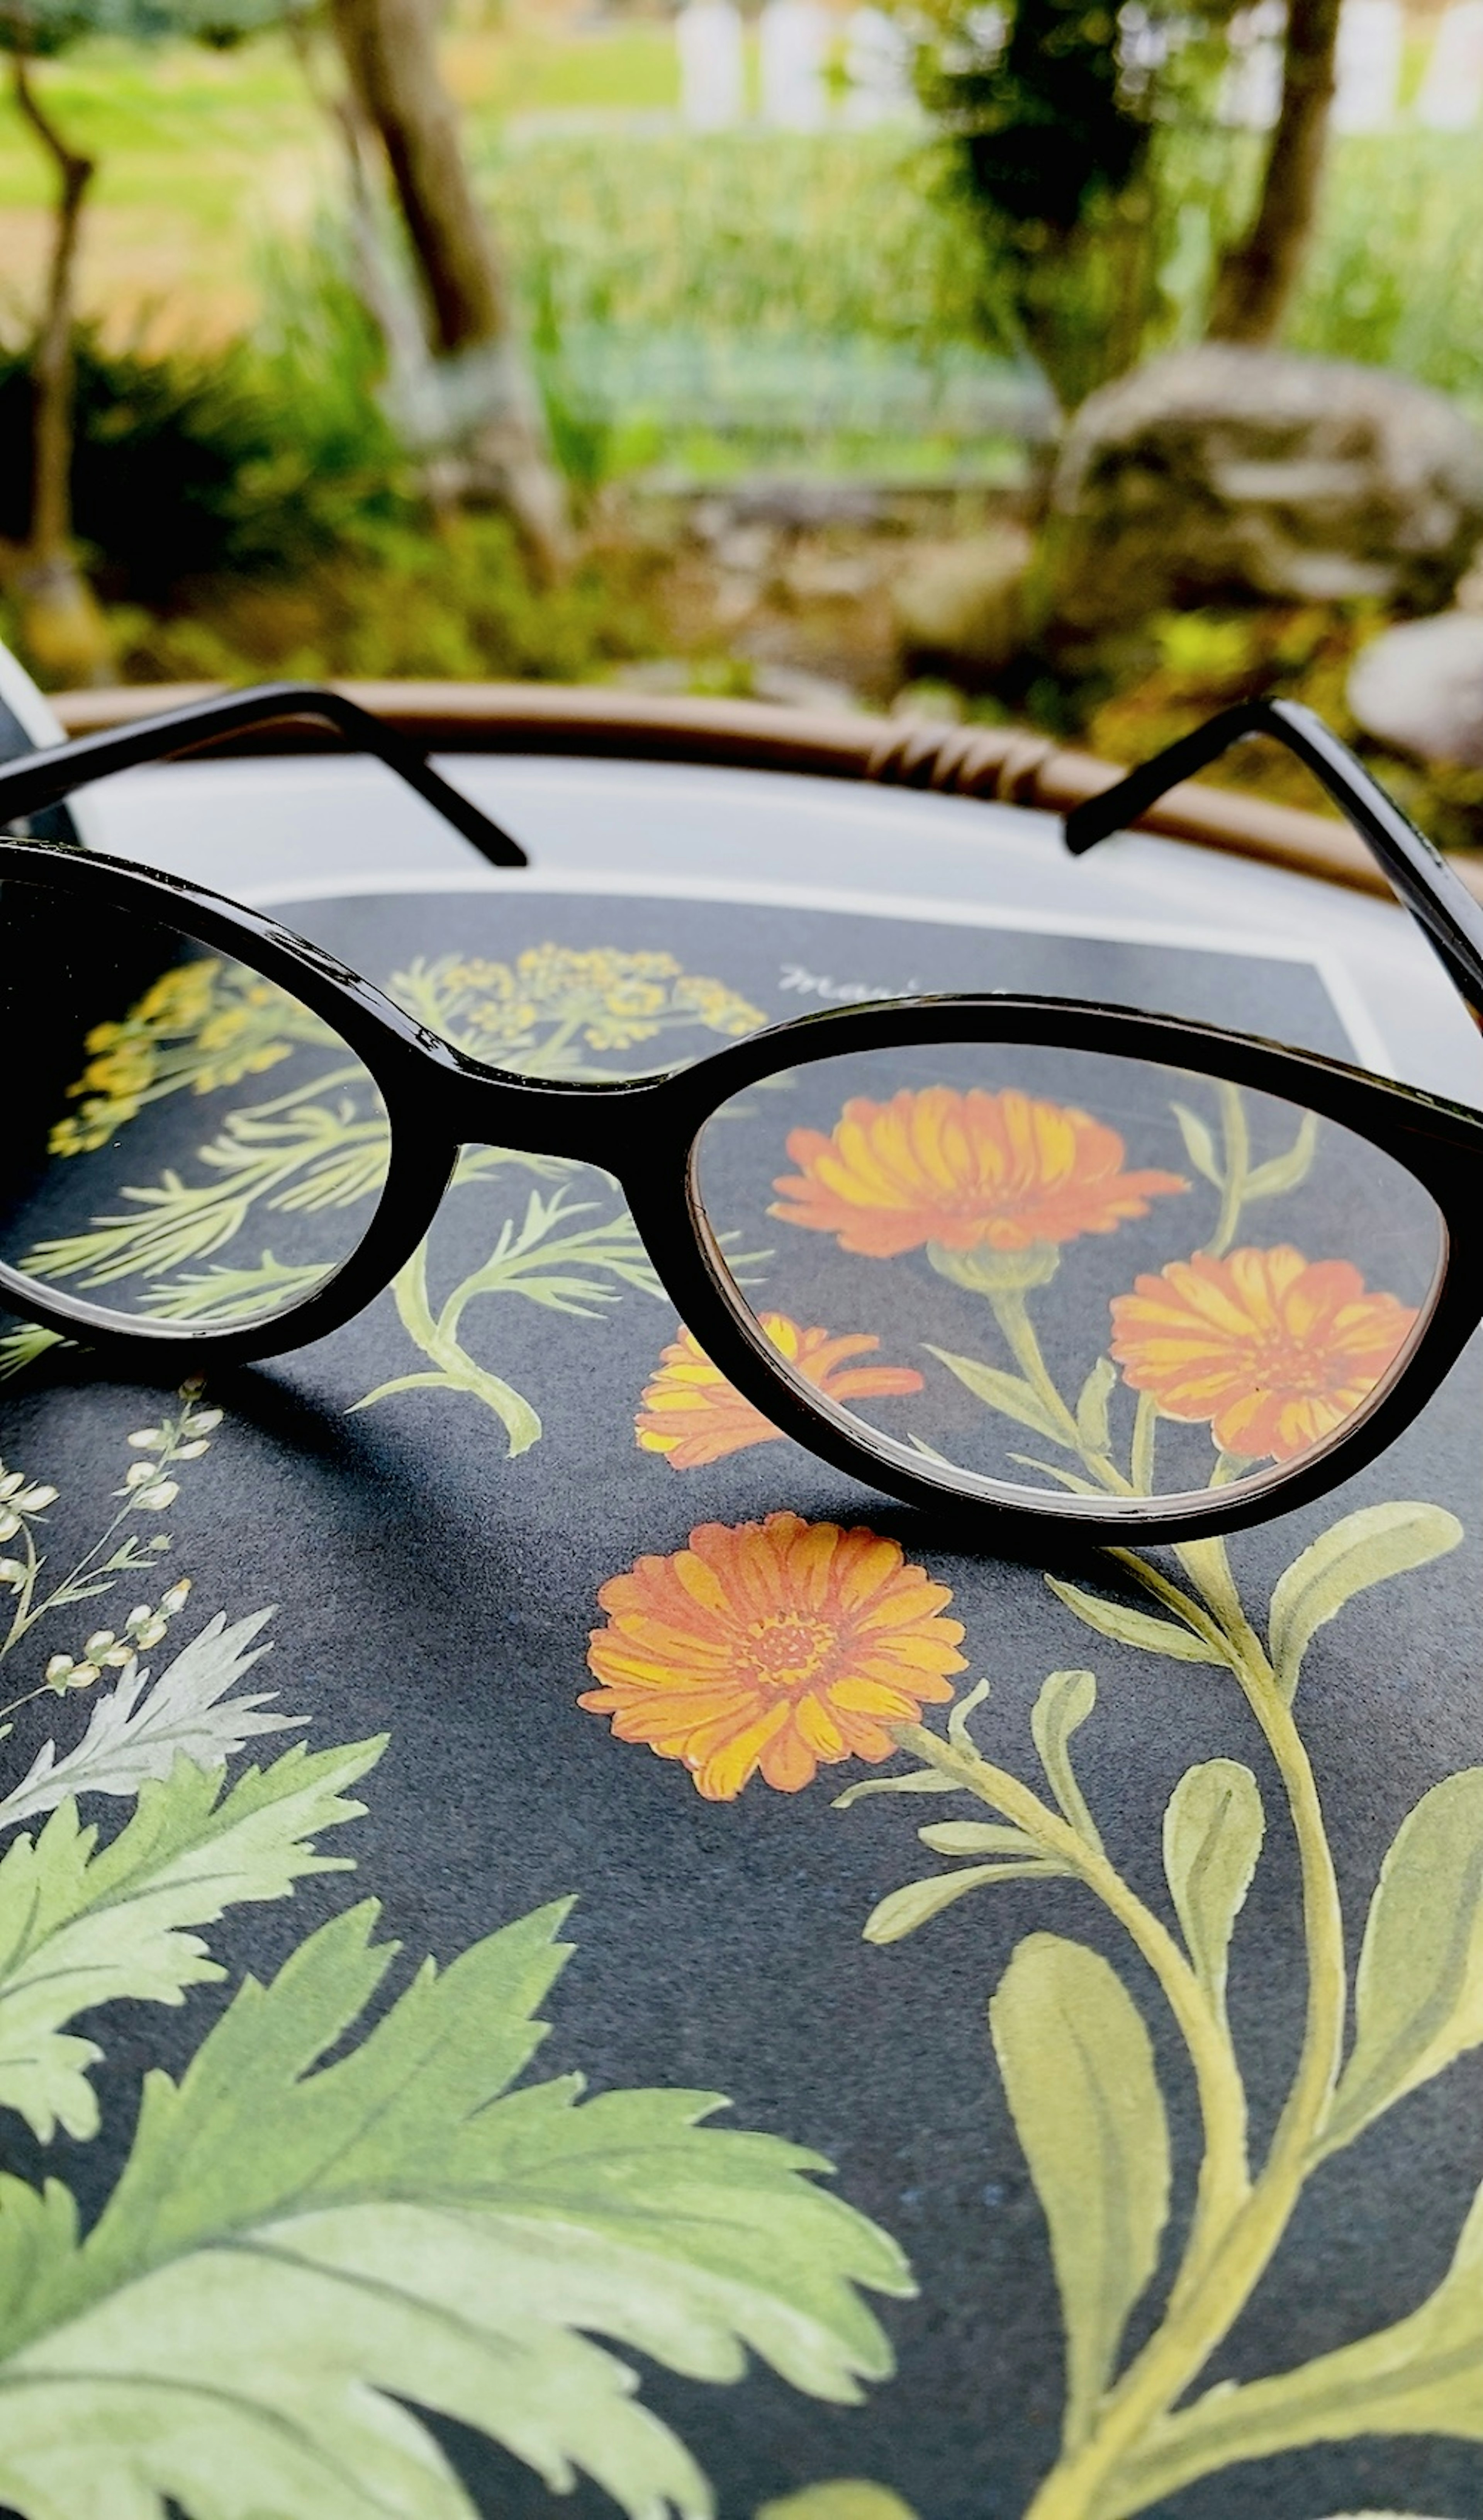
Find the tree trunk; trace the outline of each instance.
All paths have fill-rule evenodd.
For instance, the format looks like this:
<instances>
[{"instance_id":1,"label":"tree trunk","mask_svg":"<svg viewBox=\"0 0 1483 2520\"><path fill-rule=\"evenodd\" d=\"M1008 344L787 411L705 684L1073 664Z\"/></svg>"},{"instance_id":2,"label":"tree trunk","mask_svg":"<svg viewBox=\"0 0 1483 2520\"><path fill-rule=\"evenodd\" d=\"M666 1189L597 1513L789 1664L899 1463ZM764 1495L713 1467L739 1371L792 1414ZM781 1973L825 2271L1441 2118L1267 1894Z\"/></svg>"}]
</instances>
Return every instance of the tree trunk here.
<instances>
[{"instance_id":1,"label":"tree trunk","mask_svg":"<svg viewBox=\"0 0 1483 2520\"><path fill-rule=\"evenodd\" d=\"M47 151L58 171L59 187L44 307L31 361L33 402L32 473L29 530L16 575L15 589L24 642L32 660L50 682L96 683L108 680L112 657L103 615L77 564L72 538L70 480L73 441L74 337L73 285L83 201L95 170L93 161L70 149L34 93L26 55L18 48L12 56L13 89L19 111ZM21 30L12 22L13 38L19 42Z\"/></svg>"},{"instance_id":2,"label":"tree trunk","mask_svg":"<svg viewBox=\"0 0 1483 2520\"><path fill-rule=\"evenodd\" d=\"M1341 0L1289 0L1281 99L1254 219L1244 239L1224 256L1216 284L1208 329L1209 338L1250 343L1270 342L1279 329L1299 273L1316 213L1334 81L1334 59Z\"/></svg>"},{"instance_id":3,"label":"tree trunk","mask_svg":"<svg viewBox=\"0 0 1483 2520\"><path fill-rule=\"evenodd\" d=\"M509 287L493 236L478 207L461 150L455 110L438 73L430 0L331 0L331 19L357 107L380 135L426 292L432 341L443 360L457 363L479 414L469 443L473 466L508 509L537 564L549 575L561 569L569 554L564 493L551 454L537 392L517 338Z\"/></svg>"}]
</instances>

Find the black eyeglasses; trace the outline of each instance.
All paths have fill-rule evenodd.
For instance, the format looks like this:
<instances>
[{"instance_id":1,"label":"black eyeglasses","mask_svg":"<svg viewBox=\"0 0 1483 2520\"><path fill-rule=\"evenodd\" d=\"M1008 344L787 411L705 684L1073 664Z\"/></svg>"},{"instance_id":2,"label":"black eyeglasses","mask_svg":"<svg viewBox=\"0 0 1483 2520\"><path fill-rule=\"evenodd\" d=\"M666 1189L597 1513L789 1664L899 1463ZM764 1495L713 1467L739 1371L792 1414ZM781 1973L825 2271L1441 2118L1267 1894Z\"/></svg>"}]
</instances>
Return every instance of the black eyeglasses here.
<instances>
[{"instance_id":1,"label":"black eyeglasses","mask_svg":"<svg viewBox=\"0 0 1483 2520\"><path fill-rule=\"evenodd\" d=\"M401 775L495 866L523 866L525 853L387 728L333 693L282 685L183 709L0 768L0 1044L12 1083L0 1175L0 1296L19 1314L157 1372L236 1364L291 1350L339 1328L386 1286L427 1233L464 1146L496 1146L601 1166L619 1182L658 1276L703 1355L776 1426L838 1468L912 1503L982 1508L987 1537L1197 1538L1302 1504L1354 1472L1401 1433L1446 1373L1483 1315L1482 1115L1327 1059L1171 1017L1018 995L933 997L814 1014L740 1038L681 1069L592 1083L541 1072L540 1057L480 1058L478 1011L456 1040L277 922L183 880L13 829L101 776L290 714L318 716ZM1295 704L1262 701L1226 712L1066 818L1068 847L1080 854L1244 735L1273 735L1308 764L1364 835L1475 1015L1483 1022L1483 911L1322 720ZM626 968L600 979L596 1042L640 1039L668 984ZM181 1116L207 1095L213 1118L198 1187L182 1179ZM747 1022L726 992L693 981L695 1018L724 1033ZM249 1213L273 1215L274 1247L225 1266ZM528 955L504 971L508 992L536 981Z\"/></svg>"}]
</instances>

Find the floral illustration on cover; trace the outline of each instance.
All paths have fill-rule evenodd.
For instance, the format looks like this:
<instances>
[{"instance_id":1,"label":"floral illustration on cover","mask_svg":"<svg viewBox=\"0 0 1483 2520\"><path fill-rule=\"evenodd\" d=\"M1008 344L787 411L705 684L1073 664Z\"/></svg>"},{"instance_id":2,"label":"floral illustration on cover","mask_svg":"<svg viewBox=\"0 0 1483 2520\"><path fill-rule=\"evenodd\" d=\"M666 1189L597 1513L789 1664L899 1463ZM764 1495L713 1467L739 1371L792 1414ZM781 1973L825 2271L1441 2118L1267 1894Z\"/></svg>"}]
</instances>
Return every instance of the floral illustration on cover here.
<instances>
[{"instance_id":1,"label":"floral illustration on cover","mask_svg":"<svg viewBox=\"0 0 1483 2520\"><path fill-rule=\"evenodd\" d=\"M787 1138L787 1154L799 1171L776 1183L780 1203L774 1212L793 1224L837 1236L842 1249L888 1258L924 1246L950 1251L1021 1252L1038 1245L1056 1245L1083 1234L1112 1232L1120 1222L1146 1214L1150 1198L1186 1191L1184 1179L1158 1170L1124 1172L1124 1143L1116 1131L1078 1111L1014 1091L955 1090L938 1086L899 1091L884 1104L855 1097L831 1134L797 1128Z\"/></svg>"},{"instance_id":2,"label":"floral illustration on cover","mask_svg":"<svg viewBox=\"0 0 1483 2520\"><path fill-rule=\"evenodd\" d=\"M610 1715L615 1738L646 1743L660 1757L683 1762L707 1799L733 1800L753 1776L789 1794L813 1782L820 1764L890 1758L896 1746L888 1726L916 1719L922 1705L952 1699L951 1676L964 1669L962 1624L943 1615L952 1596L885 1537L778 1512L755 1524L699 1526L684 1551L668 1557L648 1556L601 1589L607 1625L592 1634L588 1660L600 1686L578 1701L594 1713Z\"/></svg>"},{"instance_id":3,"label":"floral illustration on cover","mask_svg":"<svg viewBox=\"0 0 1483 2520\"><path fill-rule=\"evenodd\" d=\"M545 2002L570 1954L568 1898L503 1924L442 1967L426 1959L388 2004L377 2002L397 1947L380 1934L377 1902L361 1899L303 1935L267 1984L245 1977L179 2077L152 2067L113 2185L85 2228L69 2187L0 2173L0 2501L27 2520L71 2520L83 2510L134 2519L475 2520L475 2508L425 2416L446 2416L498 2444L557 2496L589 2479L633 2520L711 2520L715 2500L699 2456L645 2400L630 2355L728 2387L761 2364L807 2398L849 2407L892 2365L870 2297L910 2298L912 2277L895 2242L826 2185L830 2163L777 2137L715 2127L719 2093L671 2088L586 2092L580 2074L532 2077ZM169 1551L159 1518L217 1435L221 1417L189 1385L170 1412L122 1442L101 1536L61 1575L52 1566L55 1485L4 1472L11 1616L0 1663L32 1648L10 1717L33 1695L87 1702L82 1731L47 1741L0 1804L0 2100L43 2144L105 2131L94 2080L113 2004L178 2007L191 1988L227 1978L210 1932L232 1909L289 1898L301 1879L355 1868L342 1848L386 1737L312 1749L271 1690L244 1684L268 1650L266 1610L229 1623L220 1611L178 1646L189 1580L121 1611ZM38 1664L39 1623L73 1645Z\"/></svg>"},{"instance_id":4,"label":"floral illustration on cover","mask_svg":"<svg viewBox=\"0 0 1483 2520\"><path fill-rule=\"evenodd\" d=\"M644 1390L635 1424L640 1449L664 1456L677 1471L700 1466L766 1442L782 1440L781 1431L723 1375L682 1325L675 1341L663 1349L657 1371ZM870 1332L833 1335L821 1326L802 1327L784 1314L764 1311L758 1318L765 1334L802 1380L831 1400L917 1394L922 1387L922 1376L916 1369L872 1362L881 1341Z\"/></svg>"},{"instance_id":5,"label":"floral illustration on cover","mask_svg":"<svg viewBox=\"0 0 1483 2520\"><path fill-rule=\"evenodd\" d=\"M1420 1325L1441 1251L1436 1213L1425 1193L1387 1157L1305 1113L1216 1080L1188 1079L1152 1060L1118 1062L1123 1125L1014 1086L902 1085L877 1099L851 1092L830 1127L795 1126L769 1147L767 1117L702 1138L700 1171L709 1215L732 1225L758 1191L785 1236L762 1269L728 1290L777 1346L796 1391L814 1390L902 1450L1015 1486L1125 1497L1223 1487L1318 1451L1386 1386ZM682 1328L642 1396L634 1426L639 1446L692 1471L767 1436L760 1418ZM831 1069L920 1070L933 1051L910 1044L796 1070L794 1093L828 1096ZM1319 1247L1239 1238L1248 1212L1297 1201ZM848 1339L886 1340L891 1368L858 1365L820 1321L849 1322ZM1131 1153L1125 1128L1136 1123L1180 1150L1186 1171ZM1366 1279L1365 1250L1410 1274L1417 1301ZM958 1044L959 1065L1012 1065L1012 1049ZM1096 1060L1059 1053L1077 1083L1095 1082ZM1202 1462L1179 1430L1208 1429L1214 1449ZM1213 1125L1171 1088L1214 1099Z\"/></svg>"},{"instance_id":6,"label":"floral illustration on cover","mask_svg":"<svg viewBox=\"0 0 1483 2520\"><path fill-rule=\"evenodd\" d=\"M1175 2183L1169 2116L1144 2010L1118 1968L1088 1944L1030 1923L988 2003L992 2048L1044 2215L1066 2338L1061 2452L1029 2502L1024 2520L1121 2520L1240 2461L1375 2433L1441 2433L1483 2442L1483 2194L1465 2219L1451 2272L1408 2318L1304 2365L1200 2391L1205 2370L1268 2273L1317 2169L1483 2039L1483 1768L1442 1778L1410 1813L1381 1863L1351 1985L1331 1843L1295 1703L1311 1642L1360 1591L1423 1566L1458 1546L1462 1528L1441 1507L1401 1501L1340 1515L1285 1568L1263 1615L1244 1601L1224 1541L1185 1542L1166 1555L1107 1550L1104 1584L1044 1579L1082 1629L1156 1661L1224 1672L1255 1718L1299 1853L1308 1993L1302 2048L1273 2134L1254 2151L1251 2102L1225 2001L1231 1953L1268 1830L1267 1792L1244 1760L1206 1759L1181 1777L1162 1819L1163 1906L1136 1890L1082 1789L1072 1746L1099 1704L1091 1669L1055 1670L1040 1688L1029 1731L1037 1776L989 1746L983 1679L956 1699L943 1727L878 1705L871 1737L839 1747L880 1765L883 1739L911 1764L847 1785L839 1810L876 1795L941 1798L948 1814L916 1829L938 1867L880 1900L864 1931L881 1949L908 1940L960 1902L1072 1881L1101 1907L1150 1972L1186 2051L1198 2098L1200 2148L1192 2204L1158 2313L1132 2352L1124 2337L1164 2258ZM1343 1258L1237 1239L1246 1208L1302 1192L1321 1148L1306 1116L1287 1144L1256 1161L1252 1116L1234 1088L1219 1089L1221 1137L1188 1104L1174 1105L1190 1167L1215 1193L1204 1245L1111 1298L1102 1352L1069 1393L1056 1379L1033 1309L1082 1237L1114 1238L1163 1200L1191 1200L1189 1178L1130 1162L1123 1135L1084 1112L1022 1094L931 1087L848 1102L831 1130L793 1129L772 1214L875 1265L912 1257L984 1303L1008 1362L928 1349L977 1402L1061 1455L1025 1464L1083 1494L1152 1495L1160 1424L1207 1430L1209 1484L1301 1458L1365 1402L1404 1352L1419 1314ZM613 1717L614 1733L688 1763L702 1793L731 1795L751 1778L793 1793L814 1782L824 1753L767 1764L821 1689L801 1655L768 1650L797 1613L794 1587L715 1585L707 1579L786 1520L794 1547L806 1527L775 1515L762 1525L703 1526L676 1558L647 1559L604 1587L590 1661L606 1686L579 1702ZM919 1699L939 1704L974 1642L953 1622L954 1656ZM658 1423L650 1385L635 1422L641 1447ZM712 1368L705 1407L726 1423L725 1386ZM695 1447L685 1465L699 1472L719 1454Z\"/></svg>"},{"instance_id":7,"label":"floral illustration on cover","mask_svg":"<svg viewBox=\"0 0 1483 2520\"><path fill-rule=\"evenodd\" d=\"M1359 1593L1440 1559L1463 1535L1440 1506L1397 1500L1335 1515L1257 1602L1221 1540L1107 1552L1097 1577L1044 1579L1079 1638L1220 1680L1258 1727L1264 1759L1203 1758L1177 1779L1154 1847L1116 1845L1078 1757L1105 1694L1090 1668L1055 1669L1039 1688L1026 1740L1005 1740L952 1590L884 1534L787 1512L697 1522L686 1547L642 1553L601 1586L581 1704L628 1758L669 1762L677 1793L731 1804L905 1796L920 1847L863 1927L882 1965L918 1965L943 1913L1014 1895L1026 1921L1007 1968L971 1996L1040 2203L1065 2340L1062 2437L1023 2520L1123 2520L1243 2462L1381 2434L1483 2440L1483 2198L1460 2198L1453 2264L1403 2318L1307 2362L1211 2384L1214 2361L1282 2255L1317 2172L1483 2042L1483 1767L1443 1777L1419 1798L1374 1869L1357 1965L1350 1967L1332 1841L1299 1709L1309 1648ZM647 2407L624 2352L728 2386L755 2356L803 2395L846 2405L892 2367L869 2296L911 2295L895 2243L825 2185L818 2156L709 2125L715 2094L527 2081L565 1910L542 1908L413 1983L366 2027L389 1956L366 1903L305 1937L268 1987L247 1980L180 2081L153 2072L119 2182L86 2234L66 2186L0 2185L0 2361L12 2420L0 2444L0 2498L32 2520L62 2520L117 2475L119 2407L131 2408L130 2520L218 2520L224 2458L287 2520L464 2520L471 2508L418 2408L480 2428L558 2493L590 2478L635 2520L704 2520L714 2500L695 2450ZM1167 1105L1183 1161L1124 1124L1003 1076L848 1096L827 1124L786 1130L767 1173L781 1257L742 1292L800 1384L900 1415L946 1393L961 1428L1011 1429L1013 1464L1077 1496L1137 1498L1301 1462L1384 1387L1426 1301L1328 1232L1310 1194L1328 1150L1311 1114L1278 1124L1231 1088L1183 1080ZM27 1698L85 1701L78 1736L48 1741L0 1806L0 2092L40 2140L98 2133L95 2029L112 1999L167 2004L223 1973L206 1934L227 1911L333 1868L381 1740L233 1766L248 1742L298 1724L245 1679L266 1619L211 1620L153 1678L143 1656L174 1644L190 1586L163 1582L164 1516L218 1426L190 1388L158 1424L132 1430L102 1538L60 1579L48 1570L50 1480L0 1472L1 1572ZM133 1279L160 1317L227 1320L294 1284L292 1260L217 1261L248 1218L369 1199L384 1175L384 1125L319 1038L234 973L191 965L96 1036L57 1150L85 1156L173 1093L213 1094L312 1052L331 1065L227 1116L191 1184L175 1176L53 1260L96 1284ZM442 957L398 983L423 1019L529 1073L581 1076L663 1034L744 1032L755 1011L663 958L549 949L497 966ZM482 1269L437 1305L421 1254L396 1301L428 1369L381 1386L472 1391L525 1443L528 1406L463 1345L463 1306L501 1290L579 1313L652 1282L621 1214L581 1225L563 1165L549 1165ZM1242 1913L1278 1812L1295 1841L1306 1987L1301 2044L1278 2110L1250 2084L1226 1999ZM638 1449L692 1481L775 1434L681 1328L637 1402ZM1152 1990L1181 2045L1197 2103L1197 2149L1184 2186L1147 2011ZM836 2479L774 2507L800 2520L904 2520L884 2489ZM855 1263L847 1307L783 1301L790 1250ZM951 1290L964 1344L914 1339L902 1289ZM1123 1969L1068 1929L1067 1890L1096 1905L1137 1965ZM543 1160L476 1149L461 1183ZM974 2279L958 2265L916 2270L925 2298ZM1139 1237L1157 1228L1178 1243L1151 1268ZM105 1840L86 1797L127 1815Z\"/></svg>"},{"instance_id":8,"label":"floral illustration on cover","mask_svg":"<svg viewBox=\"0 0 1483 2520\"><path fill-rule=\"evenodd\" d=\"M154 1184L107 1185L108 1213L94 1215L86 1231L44 1236L24 1256L30 1271L153 1319L225 1328L275 1315L311 1295L360 1241L386 1180L390 1135L372 1078L328 1025L285 990L232 961L202 955L161 974L124 1014L98 1023L85 1035L86 1061L50 1135L50 1151L60 1159L95 1156L144 1114L173 1097L211 1098L274 1071L274 1093L217 1113L188 1174L171 1140L171 1163ZM357 1404L364 1409L415 1391L463 1395L495 1414L516 1456L539 1440L542 1421L528 1399L485 1362L471 1334L488 1299L517 1297L572 1320L598 1320L627 1293L660 1291L615 1186L607 1175L566 1159L474 1146L461 1151L452 1187L495 1199L504 1210L485 1261L434 1293L434 1255L425 1242L399 1273L392 1289L402 1328L425 1363L381 1383ZM761 1025L762 1014L722 981L688 972L670 953L544 945L505 962L451 954L415 961L387 984L397 1002L471 1056L524 1075L582 1082L646 1072L635 1055L659 1051L661 1067ZM55 1334L27 1328L5 1342L13 1366L55 1342Z\"/></svg>"}]
</instances>

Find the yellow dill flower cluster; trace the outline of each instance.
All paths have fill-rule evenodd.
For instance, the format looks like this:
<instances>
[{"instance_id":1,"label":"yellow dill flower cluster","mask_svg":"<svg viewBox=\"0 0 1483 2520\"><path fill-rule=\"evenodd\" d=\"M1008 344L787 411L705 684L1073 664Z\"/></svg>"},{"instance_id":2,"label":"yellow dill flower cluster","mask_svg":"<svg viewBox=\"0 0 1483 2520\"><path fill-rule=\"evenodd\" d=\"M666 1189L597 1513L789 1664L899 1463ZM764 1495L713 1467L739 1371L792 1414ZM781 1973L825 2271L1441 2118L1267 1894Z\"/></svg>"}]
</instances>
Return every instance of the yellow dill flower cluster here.
<instances>
[{"instance_id":1,"label":"yellow dill flower cluster","mask_svg":"<svg viewBox=\"0 0 1483 2520\"><path fill-rule=\"evenodd\" d=\"M121 1019L100 1022L84 1037L89 1063L67 1093L81 1107L56 1122L49 1141L52 1153L67 1156L99 1148L147 1102L181 1089L202 1095L277 1064L301 1040L333 1040L333 1033L288 993L238 964L203 958L181 965L159 976Z\"/></svg>"},{"instance_id":2,"label":"yellow dill flower cluster","mask_svg":"<svg viewBox=\"0 0 1483 2520\"><path fill-rule=\"evenodd\" d=\"M756 1009L718 980L687 973L673 955L658 951L625 953L611 947L580 950L547 944L526 949L512 963L451 956L414 966L392 981L393 993L416 1013L474 1057L507 1065L569 1043L597 1052L625 1050L675 1026L695 1024L731 1036L746 1034L766 1020Z\"/></svg>"}]
</instances>

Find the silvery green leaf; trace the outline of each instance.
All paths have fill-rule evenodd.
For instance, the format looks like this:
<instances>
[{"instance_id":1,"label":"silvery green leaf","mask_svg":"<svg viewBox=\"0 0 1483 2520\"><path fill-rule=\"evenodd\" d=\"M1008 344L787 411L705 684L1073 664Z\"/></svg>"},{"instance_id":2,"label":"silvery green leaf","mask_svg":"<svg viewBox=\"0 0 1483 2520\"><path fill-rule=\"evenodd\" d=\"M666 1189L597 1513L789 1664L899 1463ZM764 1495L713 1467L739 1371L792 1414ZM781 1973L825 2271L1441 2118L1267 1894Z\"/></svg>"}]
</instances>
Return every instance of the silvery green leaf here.
<instances>
[{"instance_id":1,"label":"silvery green leaf","mask_svg":"<svg viewBox=\"0 0 1483 2520\"><path fill-rule=\"evenodd\" d=\"M149 1670L133 1659L122 1668L115 1686L94 1702L86 1732L72 1750L59 1758L53 1740L43 1745L25 1778L0 1804L0 1826L10 1826L55 1807L68 1794L135 1795L146 1781L168 1777L179 1755L203 1768L218 1766L237 1753L249 1738L303 1724L307 1717L265 1712L276 1691L231 1697L227 1694L269 1647L251 1642L274 1613L271 1607L228 1626L221 1612L168 1664L152 1687Z\"/></svg>"},{"instance_id":2,"label":"silvery green leaf","mask_svg":"<svg viewBox=\"0 0 1483 2520\"><path fill-rule=\"evenodd\" d=\"M300 1742L263 1773L248 1769L224 1795L221 1768L206 1772L181 1756L166 1780L143 1783L137 1808L117 1836L99 1850L94 1828L81 1826L71 1798L63 1801L34 1841L24 1832L13 1838L0 1865L0 2104L22 2113L39 2140L49 2141L59 2124L76 2139L96 2135L100 2112L88 2073L104 2052L93 2041L67 2030L77 2015L120 1999L178 2005L190 1987L225 1976L195 1927L216 1921L229 1906L284 1898L304 1875L346 1868L346 1861L318 1854L316 1834L360 1816L365 1807L344 1794L381 1756L383 1738L310 1756Z\"/></svg>"}]
</instances>

